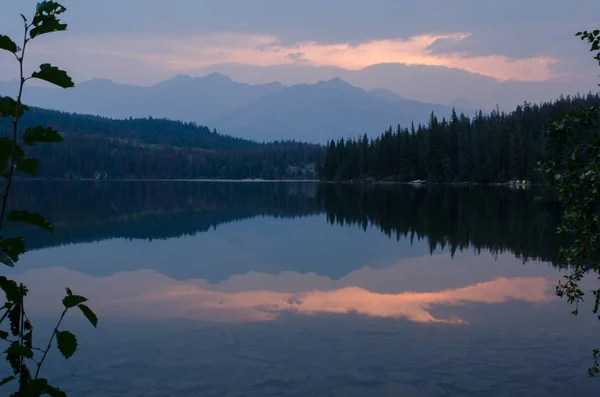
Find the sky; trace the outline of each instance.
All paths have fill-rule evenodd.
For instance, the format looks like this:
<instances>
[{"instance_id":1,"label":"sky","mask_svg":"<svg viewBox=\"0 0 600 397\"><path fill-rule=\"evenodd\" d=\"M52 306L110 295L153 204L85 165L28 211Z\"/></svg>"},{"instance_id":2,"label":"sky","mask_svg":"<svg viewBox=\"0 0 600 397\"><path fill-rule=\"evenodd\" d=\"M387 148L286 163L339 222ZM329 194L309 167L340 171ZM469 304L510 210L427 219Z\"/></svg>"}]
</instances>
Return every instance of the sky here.
<instances>
[{"instance_id":1,"label":"sky","mask_svg":"<svg viewBox=\"0 0 600 397\"><path fill-rule=\"evenodd\" d=\"M215 71L227 74L235 80L252 83L276 81L293 84L338 77L363 88L389 88L408 98L444 103L459 97L491 107L494 102L509 106L526 100L537 101L564 94L597 89L599 70L586 45L573 36L576 31L600 27L594 17L600 14L600 2L593 0L566 1L562 0L427 0L411 1L389 0L119 0L63 0L68 10L62 19L69 24L69 31L37 39L31 46L30 64L49 61L67 69L76 81L103 77L124 84L151 85L179 74L201 76ZM0 15L0 32L18 38L21 25L20 12L29 16L36 5L32 0L3 0L3 11ZM14 61L4 53L0 58L0 79L15 71Z\"/></svg>"}]
</instances>

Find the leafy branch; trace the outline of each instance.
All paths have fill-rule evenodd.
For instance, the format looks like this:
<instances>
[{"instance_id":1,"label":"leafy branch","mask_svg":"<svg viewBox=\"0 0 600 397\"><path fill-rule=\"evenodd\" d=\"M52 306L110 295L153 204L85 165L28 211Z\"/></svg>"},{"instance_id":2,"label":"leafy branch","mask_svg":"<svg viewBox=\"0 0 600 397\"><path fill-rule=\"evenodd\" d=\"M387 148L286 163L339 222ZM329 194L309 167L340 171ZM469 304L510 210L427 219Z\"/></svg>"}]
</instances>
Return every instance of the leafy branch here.
<instances>
[{"instance_id":1,"label":"leafy branch","mask_svg":"<svg viewBox=\"0 0 600 397\"><path fill-rule=\"evenodd\" d=\"M5 221L27 223L53 232L53 225L41 215L24 210L8 210L9 198L16 171L35 176L39 166L38 161L33 157L28 157L19 142L20 120L29 108L22 102L24 84L31 79L39 79L63 88L73 87L74 83L66 72L48 63L41 64L39 70L28 76L23 75L26 49L29 42L42 35L66 30L68 26L60 21L59 16L66 11L65 7L54 1L42 1L37 4L35 13L30 23L22 13L24 31L21 48L7 35L0 35L0 49L13 54L19 65L20 76L18 93L15 99L8 97L0 97L0 118L7 118L12 124L12 137L0 137L0 174L5 180L0 209L0 232L5 227ZM0 289L5 293L5 303L0 309L4 311L0 318L0 326L8 319L8 331L0 329L0 339L8 342L9 346L3 353L14 373L0 381L0 387L17 380L18 390L12 393L11 397L38 397L44 395L55 397L67 396L63 391L49 384L47 380L40 377L40 372L47 356L55 340L58 349L67 360L77 351L77 338L70 332L62 329L63 320L70 309L77 307L95 328L98 322L97 317L91 309L83 303L88 299L74 294L68 287L63 302L64 308L44 350L33 346L33 326L26 313L25 301L28 291L27 287L0 275ZM23 237L0 238L0 262L12 268L26 250ZM59 142L63 140L58 131L47 127L38 126L26 129L22 134L22 142L29 147L39 143L48 143ZM30 360L36 366L35 373L31 373L29 365ZM37 359L35 353L41 353L41 358Z\"/></svg>"},{"instance_id":2,"label":"leafy branch","mask_svg":"<svg viewBox=\"0 0 600 397\"><path fill-rule=\"evenodd\" d=\"M600 116L600 108L595 105L568 113L560 119L553 121L546 126L549 136L561 144L559 149L550 160L538 163L538 169L555 189L563 208L561 222L557 232L565 237L569 243L559 248L559 261L562 266L572 270L556 285L556 296L567 298L567 302L576 306L571 314L579 315L579 306L584 300L586 293L578 286L587 273L595 273L600 280L600 269L598 265L600 256L600 132L597 127ZM589 43L591 52L597 52L594 56L600 66L600 30L578 32L576 36ZM593 377L600 374L600 351L596 348L593 352L593 364L588 370L588 374ZM592 312L598 316L600 305L600 289L591 291L594 297ZM586 142L575 146L574 141Z\"/></svg>"}]
</instances>

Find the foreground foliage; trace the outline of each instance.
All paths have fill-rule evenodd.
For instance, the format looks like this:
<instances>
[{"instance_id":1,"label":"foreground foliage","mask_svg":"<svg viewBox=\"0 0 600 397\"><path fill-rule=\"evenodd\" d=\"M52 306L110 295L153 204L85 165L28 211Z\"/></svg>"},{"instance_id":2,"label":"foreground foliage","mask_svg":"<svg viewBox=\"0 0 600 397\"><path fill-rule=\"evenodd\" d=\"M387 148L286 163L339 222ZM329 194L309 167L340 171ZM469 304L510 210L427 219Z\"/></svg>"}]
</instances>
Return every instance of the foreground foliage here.
<instances>
[{"instance_id":1,"label":"foreground foliage","mask_svg":"<svg viewBox=\"0 0 600 397\"><path fill-rule=\"evenodd\" d=\"M563 207L561 223L558 229L558 233L568 238L569 243L559 249L559 260L561 264L573 268L556 287L556 294L560 297L566 297L569 303L574 304L576 308L571 312L576 315L579 313L579 306L586 295L579 285L586 274L593 273L600 279L600 269L598 265L600 246L600 134L598 127L600 108L596 105L588 106L569 112L564 116L550 123L547 127L549 134L560 145L551 160L539 163L539 169L556 191ZM590 44L590 50L596 53L594 57L600 63L600 29L592 32L580 32L576 35ZM595 349L593 353L593 365L588 371L590 376L600 375L600 350ZM592 310L599 318L600 288L591 292L594 298Z\"/></svg>"},{"instance_id":2,"label":"foreground foliage","mask_svg":"<svg viewBox=\"0 0 600 397\"><path fill-rule=\"evenodd\" d=\"M33 157L28 157L21 143L31 147L41 143L55 143L63 140L57 130L41 126L31 126L22 131L19 122L23 115L29 108L22 103L23 86L29 79L39 79L63 88L74 87L73 82L66 72L50 64L43 64L30 76L24 76L24 65L26 46L36 37L54 32L65 31L68 26L60 21L59 16L66 11L65 7L53 1L44 1L37 4L35 15L30 22L23 14L24 37L20 48L9 36L0 35L0 49L13 54L19 65L20 75L20 86L16 99L9 97L0 97L0 118L8 120L10 124L10 134L0 137L0 157L2 176L5 180L0 211L0 232L5 230L5 221L31 224L52 232L54 227L41 215L24 210L7 210L12 186L17 171L34 176L38 170L38 161ZM26 286L4 276L0 276L0 288L4 292L6 300L1 309L0 325L6 326L8 330L0 329L0 338L10 344L3 353L12 370L12 374L0 381L2 389L17 384L16 391L10 395L16 397L34 397L45 395L54 397L67 396L60 389L49 384L48 380L40 376L41 369L54 342L62 355L68 359L77 351L77 337L63 328L63 321L68 311L77 307L93 326L97 325L98 319L92 310L85 304L87 298L74 294L68 287L63 302L64 309L45 346L41 348L34 347L33 332L34 328L26 312L25 301L28 291ZM0 237L0 262L12 268L26 250L25 242L22 237Z\"/></svg>"}]
</instances>

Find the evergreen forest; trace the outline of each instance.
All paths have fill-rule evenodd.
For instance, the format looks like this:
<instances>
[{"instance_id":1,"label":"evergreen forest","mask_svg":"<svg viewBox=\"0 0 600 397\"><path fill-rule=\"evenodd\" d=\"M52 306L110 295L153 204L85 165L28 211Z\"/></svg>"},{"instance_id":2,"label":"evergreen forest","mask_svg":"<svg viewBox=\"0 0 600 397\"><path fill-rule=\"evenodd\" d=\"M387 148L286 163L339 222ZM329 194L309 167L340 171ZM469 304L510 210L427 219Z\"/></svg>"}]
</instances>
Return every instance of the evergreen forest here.
<instances>
[{"instance_id":1,"label":"evergreen forest","mask_svg":"<svg viewBox=\"0 0 600 397\"><path fill-rule=\"evenodd\" d=\"M222 179L316 179L316 166L323 154L323 146L292 141L281 141L261 143L220 134L216 130L190 123L151 118L117 120L108 118L33 108L22 119L23 128L44 125L60 131L65 140L59 145L39 144L28 151L39 160L38 177L49 179L190 179L198 178ZM0 136L8 136L12 126L8 120L0 120Z\"/></svg>"},{"instance_id":2,"label":"evergreen forest","mask_svg":"<svg viewBox=\"0 0 600 397\"><path fill-rule=\"evenodd\" d=\"M590 94L561 97L553 102L538 104L525 103L509 113L494 110L487 115L480 111L473 117L462 114L458 115L453 111L450 117L441 119L432 113L428 125L390 128L380 136L370 140L366 134L360 138L344 138L328 143L324 162L319 170L320 179L326 181L361 181L368 180L405 182L419 180L441 183L467 182L482 183L505 182L510 179L535 181L540 179L535 169L538 162L559 155L562 149L558 142L548 139L545 124L573 110L600 104L600 94ZM587 140L592 130L581 129L573 138L581 142Z\"/></svg>"}]
</instances>

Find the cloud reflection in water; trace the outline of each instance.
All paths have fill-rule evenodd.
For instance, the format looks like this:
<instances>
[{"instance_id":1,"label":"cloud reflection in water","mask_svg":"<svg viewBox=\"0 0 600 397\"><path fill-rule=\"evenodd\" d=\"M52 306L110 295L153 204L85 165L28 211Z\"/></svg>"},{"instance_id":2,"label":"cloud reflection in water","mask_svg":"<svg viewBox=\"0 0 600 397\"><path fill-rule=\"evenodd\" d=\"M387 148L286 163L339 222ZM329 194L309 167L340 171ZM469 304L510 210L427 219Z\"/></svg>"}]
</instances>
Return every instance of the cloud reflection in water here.
<instances>
[{"instance_id":1,"label":"cloud reflection in water","mask_svg":"<svg viewBox=\"0 0 600 397\"><path fill-rule=\"evenodd\" d=\"M455 306L471 303L499 304L512 300L528 302L549 302L554 296L550 293L554 280L544 277L493 277L487 281L473 282L458 288L440 288L432 292L401 291L381 293L366 288L355 281L360 279L361 270L352 273L353 285L345 285L344 278L337 281L315 275L286 272L276 276L258 273L235 276L234 286L224 283L212 285L203 280L178 281L150 270L116 273L109 277L97 278L63 268L29 270L17 278L29 285L32 291L28 304L30 311L40 315L53 314L58 310L62 291L57 285L67 285L89 297L100 316L116 317L133 316L148 318L184 318L205 321L228 322L274 321L283 311L306 315L325 313L341 314L352 313L374 317L404 318L418 323L433 323L440 322L461 324L466 322L458 317L439 318L430 313L435 306ZM393 268L384 270L363 269L371 277L381 271L382 282ZM63 280L59 284L47 280ZM283 289L292 284L293 288Z\"/></svg>"}]
</instances>

